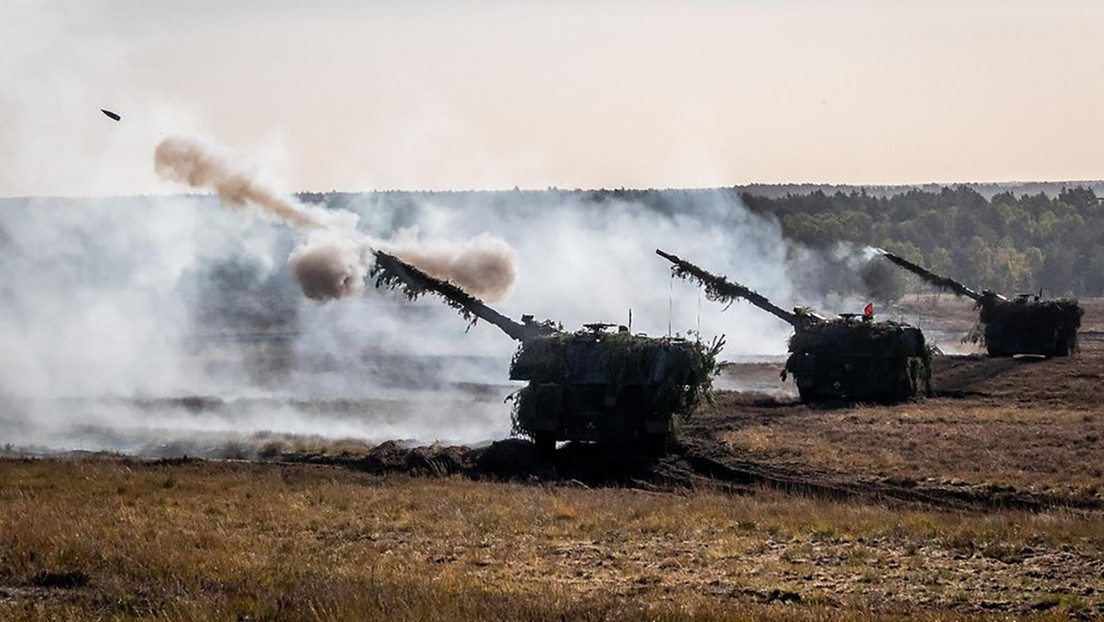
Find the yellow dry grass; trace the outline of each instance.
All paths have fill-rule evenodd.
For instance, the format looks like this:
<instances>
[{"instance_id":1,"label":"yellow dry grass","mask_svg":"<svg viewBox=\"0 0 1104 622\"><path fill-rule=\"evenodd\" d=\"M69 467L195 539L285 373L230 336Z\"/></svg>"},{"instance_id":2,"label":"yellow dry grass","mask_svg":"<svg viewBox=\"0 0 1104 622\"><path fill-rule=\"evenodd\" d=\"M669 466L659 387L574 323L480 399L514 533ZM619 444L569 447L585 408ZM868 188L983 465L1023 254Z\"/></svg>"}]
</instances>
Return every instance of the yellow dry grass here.
<instances>
[{"instance_id":1,"label":"yellow dry grass","mask_svg":"<svg viewBox=\"0 0 1104 622\"><path fill-rule=\"evenodd\" d=\"M1050 619L1101 611L1101 597L1093 591L1104 554L1104 527L1097 517L1067 512L974 515L896 510L876 505L852 505L767 493L738 498L701 490L683 495L403 477L379 478L331 468L219 462L157 464L118 460L0 461L0 619L379 619L847 619L954 619L993 610L1021 613L1044 607ZM87 586L43 587L50 576L87 577Z\"/></svg>"},{"instance_id":2,"label":"yellow dry grass","mask_svg":"<svg viewBox=\"0 0 1104 622\"><path fill-rule=\"evenodd\" d=\"M1009 486L1038 491L1051 491L1081 497L1101 496L1104 477L1104 413L1081 409L1039 407L1032 404L1007 404L949 399L929 399L920 402L889 407L868 406L829 411L813 411L796 416L776 418L722 433L721 438L736 448L765 460L783 460L835 472L851 478L892 478Z\"/></svg>"}]
</instances>

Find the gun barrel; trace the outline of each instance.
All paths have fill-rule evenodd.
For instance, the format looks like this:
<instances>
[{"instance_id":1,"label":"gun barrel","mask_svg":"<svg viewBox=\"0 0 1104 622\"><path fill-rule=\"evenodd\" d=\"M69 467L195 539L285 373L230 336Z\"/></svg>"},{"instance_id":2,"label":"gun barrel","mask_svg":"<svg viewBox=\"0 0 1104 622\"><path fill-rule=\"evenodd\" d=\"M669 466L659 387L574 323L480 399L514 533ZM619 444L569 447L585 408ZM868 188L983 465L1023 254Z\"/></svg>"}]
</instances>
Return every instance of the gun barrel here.
<instances>
[{"instance_id":1,"label":"gun barrel","mask_svg":"<svg viewBox=\"0 0 1104 622\"><path fill-rule=\"evenodd\" d=\"M451 283L431 276L391 254L381 251L375 251L376 263L372 270L377 279L377 286L384 284L401 284L409 296L416 297L426 292L432 292L444 298L448 304L458 308L463 312L492 324L517 341L523 342L541 335L541 330L537 327L519 323L505 316Z\"/></svg>"},{"instance_id":2,"label":"gun barrel","mask_svg":"<svg viewBox=\"0 0 1104 622\"><path fill-rule=\"evenodd\" d=\"M770 302L766 297L740 284L731 282L721 276L715 275L675 255L656 249L657 254L671 262L677 275L694 277L706 290L707 296L715 300L729 301L737 298L741 298L796 327L801 327L805 322L805 318L795 313L787 311ZM818 317L810 315L808 319L814 319Z\"/></svg>"},{"instance_id":3,"label":"gun barrel","mask_svg":"<svg viewBox=\"0 0 1104 622\"><path fill-rule=\"evenodd\" d=\"M956 295L967 297L979 302L983 299L983 295L948 277L937 275L901 257L884 250L878 249L885 258L897 265L915 274L924 280L936 286L950 291Z\"/></svg>"}]
</instances>

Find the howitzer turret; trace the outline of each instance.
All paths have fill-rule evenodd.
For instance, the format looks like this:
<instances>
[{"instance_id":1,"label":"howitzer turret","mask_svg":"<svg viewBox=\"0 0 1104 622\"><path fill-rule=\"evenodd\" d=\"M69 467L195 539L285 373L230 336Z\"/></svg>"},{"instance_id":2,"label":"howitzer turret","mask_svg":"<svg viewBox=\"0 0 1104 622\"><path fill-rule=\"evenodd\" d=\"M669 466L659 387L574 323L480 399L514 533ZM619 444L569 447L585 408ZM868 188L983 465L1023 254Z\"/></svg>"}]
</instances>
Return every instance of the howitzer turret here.
<instances>
[{"instance_id":1,"label":"howitzer turret","mask_svg":"<svg viewBox=\"0 0 1104 622\"><path fill-rule=\"evenodd\" d=\"M870 400L884 402L898 402L912 397L922 388L930 392L930 356L922 333L918 328L896 322L874 322L872 316L845 315L832 320L801 307L789 313L753 290L707 271L676 256L657 249L656 253L671 262L673 276L695 280L705 288L707 299L729 303L737 299L746 300L792 325L795 330L789 341L789 354L781 377L793 376L802 400L806 402L833 399Z\"/></svg>"},{"instance_id":2,"label":"howitzer turret","mask_svg":"<svg viewBox=\"0 0 1104 622\"><path fill-rule=\"evenodd\" d=\"M948 277L937 275L912 262L886 251L879 250L885 258L935 286L974 300L979 310L979 328L971 333L975 340L983 342L990 356L1003 357L1025 354L1049 356L1068 356L1077 350L1077 335L1083 311L1078 302L1072 299L1042 300L1040 296L1022 294L1011 300L991 290L975 291Z\"/></svg>"},{"instance_id":3,"label":"howitzer turret","mask_svg":"<svg viewBox=\"0 0 1104 622\"><path fill-rule=\"evenodd\" d=\"M710 346L694 341L631 335L625 327L610 333L611 324L589 324L576 333L566 332L551 322L534 322L529 315L520 323L508 318L451 283L433 277L393 255L378 251L372 271L377 287L399 288L412 300L428 292L437 294L472 324L481 319L496 326L520 344L510 365L510 379L529 382L514 395L514 430L532 438L542 451L550 452L558 441L635 442L654 450L663 449L683 418L690 416L700 400L708 395L716 368L715 357L724 342L719 340Z\"/></svg>"}]
</instances>

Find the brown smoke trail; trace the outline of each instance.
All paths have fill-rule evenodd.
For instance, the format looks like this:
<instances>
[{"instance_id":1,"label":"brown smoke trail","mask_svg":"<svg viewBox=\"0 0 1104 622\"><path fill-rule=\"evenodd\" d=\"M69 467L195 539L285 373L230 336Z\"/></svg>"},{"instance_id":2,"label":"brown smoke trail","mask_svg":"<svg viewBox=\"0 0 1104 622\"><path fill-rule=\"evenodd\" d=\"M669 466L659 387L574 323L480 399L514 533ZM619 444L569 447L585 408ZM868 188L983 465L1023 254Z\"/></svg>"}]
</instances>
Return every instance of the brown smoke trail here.
<instances>
[{"instance_id":1,"label":"brown smoke trail","mask_svg":"<svg viewBox=\"0 0 1104 622\"><path fill-rule=\"evenodd\" d=\"M286 199L261 184L249 173L235 167L212 147L194 139L183 137L168 137L159 144L154 153L155 171L160 177L198 188L214 190L222 202L234 207L253 205L299 229L309 230L306 240L291 253L289 261L296 279L306 297L322 302L347 297L361 292L364 279L374 262L373 248L386 249L432 276L450 281L469 293L489 302L500 301L508 295L516 278L516 251L503 241L483 233L467 241L419 240L410 232L401 235L399 240L392 242L373 240L356 230L357 215L343 210L331 210Z\"/></svg>"},{"instance_id":2,"label":"brown smoke trail","mask_svg":"<svg viewBox=\"0 0 1104 622\"><path fill-rule=\"evenodd\" d=\"M295 206L259 184L248 173L235 169L211 149L196 140L182 137L170 137L163 140L157 147L154 154L155 172L162 178L184 183L196 188L208 188L216 191L221 201L231 206L240 207L252 204L297 227L318 227L324 225Z\"/></svg>"}]
</instances>

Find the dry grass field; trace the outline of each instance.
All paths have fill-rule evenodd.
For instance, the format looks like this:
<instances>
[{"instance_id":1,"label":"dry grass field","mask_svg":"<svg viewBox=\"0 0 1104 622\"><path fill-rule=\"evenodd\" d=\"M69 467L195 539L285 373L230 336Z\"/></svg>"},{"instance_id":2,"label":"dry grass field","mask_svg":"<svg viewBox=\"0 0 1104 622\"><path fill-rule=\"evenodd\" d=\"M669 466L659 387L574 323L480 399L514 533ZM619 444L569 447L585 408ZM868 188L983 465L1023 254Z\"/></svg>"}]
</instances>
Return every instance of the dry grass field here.
<instances>
[{"instance_id":1,"label":"dry grass field","mask_svg":"<svg viewBox=\"0 0 1104 622\"><path fill-rule=\"evenodd\" d=\"M721 394L713 408L695 421L700 433L721 439L746 458L779 467L794 467L837 474L844 479L882 479L1037 492L1104 503L1104 402L1100 393L1104 386L1104 302L1090 300L1081 337L1081 355L1062 359L990 359L980 354L937 357L933 368L934 397L894 406L853 405L834 408L809 408L793 400L736 393ZM954 320L950 333L965 333L972 318L952 298L946 315Z\"/></svg>"},{"instance_id":2,"label":"dry grass field","mask_svg":"<svg viewBox=\"0 0 1104 622\"><path fill-rule=\"evenodd\" d=\"M928 480L952 484L966 483L1056 493L1075 497L1104 499L1104 412L1069 408L1039 409L1017 404L1002 405L962 404L952 399L934 399L903 407L875 407L777 417L760 416L721 435L735 448L759 461L774 463L796 463L838 473L846 477L893 478L904 481Z\"/></svg>"},{"instance_id":3,"label":"dry grass field","mask_svg":"<svg viewBox=\"0 0 1104 622\"><path fill-rule=\"evenodd\" d=\"M0 619L140 618L193 619L636 619L829 619L955 618L967 614L1045 612L1047 618L1104 613L1099 587L1104 565L1104 526L1098 517L1067 510L976 514L894 509L876 504L846 504L769 492L735 497L702 490L676 494L470 481L458 478L377 477L329 467L195 461L167 463L99 459L6 461L0 471Z\"/></svg>"},{"instance_id":4,"label":"dry grass field","mask_svg":"<svg viewBox=\"0 0 1104 622\"><path fill-rule=\"evenodd\" d=\"M784 395L725 392L685 429L685 448L652 466L620 466L625 477L607 479L568 471L566 462L587 453L561 449L555 475L521 474L502 480L482 471L383 473L378 451L357 443L312 447L281 439L281 449L256 453L260 461L179 460L153 461L106 456L0 459L0 620L119 619L220 620L450 619L665 620L1091 619L1104 616L1104 411L1097 395L1104 379L1103 303L1094 300L1086 320L1081 356L1063 361L991 360L976 356L942 357L935 372L935 396L896 406L807 407ZM391 448L392 465L401 471L413 455ZM766 379L772 364L756 363L751 369ZM291 463L292 458L329 464Z\"/></svg>"}]
</instances>

